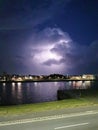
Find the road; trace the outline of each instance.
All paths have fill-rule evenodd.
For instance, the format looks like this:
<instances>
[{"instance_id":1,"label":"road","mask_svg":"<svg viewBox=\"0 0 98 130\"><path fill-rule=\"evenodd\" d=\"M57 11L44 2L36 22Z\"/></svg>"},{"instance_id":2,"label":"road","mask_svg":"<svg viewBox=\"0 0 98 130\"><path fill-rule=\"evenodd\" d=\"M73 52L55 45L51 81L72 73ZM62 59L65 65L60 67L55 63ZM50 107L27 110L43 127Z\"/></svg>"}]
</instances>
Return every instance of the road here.
<instances>
[{"instance_id":1,"label":"road","mask_svg":"<svg viewBox=\"0 0 98 130\"><path fill-rule=\"evenodd\" d=\"M68 111L64 113L64 111L61 113L57 113L52 115L48 115L47 113L47 116L33 117L22 119L6 121L1 121L0 124L0 130L98 130L98 107L95 108L93 107L88 108L90 107L86 108L80 109L73 109L68 112Z\"/></svg>"}]
</instances>

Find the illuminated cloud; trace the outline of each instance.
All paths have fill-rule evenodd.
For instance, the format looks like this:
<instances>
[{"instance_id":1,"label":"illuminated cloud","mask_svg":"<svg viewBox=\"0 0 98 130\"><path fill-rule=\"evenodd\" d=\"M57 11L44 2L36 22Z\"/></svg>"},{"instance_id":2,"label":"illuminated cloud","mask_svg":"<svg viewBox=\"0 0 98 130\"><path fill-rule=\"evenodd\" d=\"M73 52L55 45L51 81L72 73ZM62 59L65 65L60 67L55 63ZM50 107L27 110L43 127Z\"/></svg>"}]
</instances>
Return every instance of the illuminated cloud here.
<instances>
[{"instance_id":1,"label":"illuminated cloud","mask_svg":"<svg viewBox=\"0 0 98 130\"><path fill-rule=\"evenodd\" d=\"M74 42L68 34L69 33L64 32L59 28L47 28L45 29L32 35L32 36L29 41L28 39L28 44L26 45L26 49L29 55L29 56L26 62L29 63L28 68L32 70L33 72L43 74L43 73L47 74L52 73L73 73L77 74L87 72L85 73L89 73L90 68L92 68L92 66L98 64L96 60L98 57L97 49L93 49L98 47L98 42L92 43L92 44L88 46L80 45L79 44ZM33 66L34 70L32 68ZM90 59L89 57L90 55Z\"/></svg>"},{"instance_id":2,"label":"illuminated cloud","mask_svg":"<svg viewBox=\"0 0 98 130\"><path fill-rule=\"evenodd\" d=\"M25 50L29 50L26 52L29 53L29 58L28 56L27 64L29 61L30 65L29 68L31 68L30 66L36 67L36 71L38 67L39 73L49 73L54 72L52 73L57 73L61 72L61 74L64 70L65 69L66 71L68 67L69 69L68 64L69 64L66 55L67 57L67 53L70 53L73 47L72 40L68 34L69 33L64 32L59 28L47 28L37 33L33 34L31 38L28 41ZM68 62L65 62L66 61Z\"/></svg>"},{"instance_id":3,"label":"illuminated cloud","mask_svg":"<svg viewBox=\"0 0 98 130\"><path fill-rule=\"evenodd\" d=\"M0 45L0 51L4 50L5 49L0 55L1 69L10 72L24 74L22 73L33 74L48 74L52 73L73 74L94 73L98 73L98 71L96 69L98 65L98 41L96 41L89 45L80 45L79 43L75 43L67 33L63 31L59 28L46 28L40 31L34 32L33 33L29 38L28 36L28 40L24 41L20 44L20 42L18 42L15 45L12 43L9 44L10 46L6 48L2 41L2 43ZM10 51L10 48L12 48L14 49ZM5 52L7 52L7 55L5 55ZM8 57L8 59L5 58Z\"/></svg>"},{"instance_id":4,"label":"illuminated cloud","mask_svg":"<svg viewBox=\"0 0 98 130\"><path fill-rule=\"evenodd\" d=\"M0 7L0 64L0 72L5 71L13 73L38 74L62 73L64 74L69 73L73 74L88 73L98 73L97 67L98 65L98 41L91 43L89 43L97 39L97 30L96 26L98 22L97 14L98 10L97 5L97 1L90 1L84 2L86 1L70 0L13 0L1 0ZM84 21L80 20L84 18ZM91 8L91 10L88 9Z\"/></svg>"}]
</instances>

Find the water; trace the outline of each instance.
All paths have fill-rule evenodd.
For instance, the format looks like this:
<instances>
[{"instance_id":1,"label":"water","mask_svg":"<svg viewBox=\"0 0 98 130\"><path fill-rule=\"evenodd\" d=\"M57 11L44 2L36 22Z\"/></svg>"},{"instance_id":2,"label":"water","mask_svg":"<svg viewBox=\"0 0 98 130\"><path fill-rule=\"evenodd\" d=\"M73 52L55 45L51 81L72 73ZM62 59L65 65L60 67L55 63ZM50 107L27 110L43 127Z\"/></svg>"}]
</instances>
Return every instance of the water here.
<instances>
[{"instance_id":1,"label":"water","mask_svg":"<svg viewBox=\"0 0 98 130\"><path fill-rule=\"evenodd\" d=\"M22 82L16 83L0 83L0 105L10 105L17 104L34 103L50 101L54 101L57 100L57 92L58 90L75 89L85 89L90 88L96 86L98 86L94 83L96 82L90 81L71 81L67 82L40 82L24 83L20 83Z\"/></svg>"}]
</instances>

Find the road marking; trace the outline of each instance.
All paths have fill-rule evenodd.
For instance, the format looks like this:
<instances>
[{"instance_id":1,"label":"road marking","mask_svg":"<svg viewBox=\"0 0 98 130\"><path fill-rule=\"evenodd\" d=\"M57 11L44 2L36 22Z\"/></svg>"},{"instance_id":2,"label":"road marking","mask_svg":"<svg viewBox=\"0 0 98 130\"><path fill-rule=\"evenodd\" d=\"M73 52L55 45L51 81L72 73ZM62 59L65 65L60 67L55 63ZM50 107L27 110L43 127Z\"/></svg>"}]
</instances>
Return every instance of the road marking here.
<instances>
[{"instance_id":1,"label":"road marking","mask_svg":"<svg viewBox=\"0 0 98 130\"><path fill-rule=\"evenodd\" d=\"M80 123L82 124L77 124L65 126L61 126L61 127L54 128L55 130L60 129L73 127L82 126L90 124L88 123Z\"/></svg>"},{"instance_id":2,"label":"road marking","mask_svg":"<svg viewBox=\"0 0 98 130\"><path fill-rule=\"evenodd\" d=\"M91 113L94 111L85 111Z\"/></svg>"},{"instance_id":3,"label":"road marking","mask_svg":"<svg viewBox=\"0 0 98 130\"><path fill-rule=\"evenodd\" d=\"M98 114L98 111L93 111L91 112L87 111L89 112L86 111L84 112L76 113L66 114L58 115L43 117L32 118L26 119L16 120L12 121L8 121L0 122L0 126L5 126L12 125L23 124L37 122L42 121L53 120L58 119L69 118L83 116L91 115Z\"/></svg>"}]
</instances>

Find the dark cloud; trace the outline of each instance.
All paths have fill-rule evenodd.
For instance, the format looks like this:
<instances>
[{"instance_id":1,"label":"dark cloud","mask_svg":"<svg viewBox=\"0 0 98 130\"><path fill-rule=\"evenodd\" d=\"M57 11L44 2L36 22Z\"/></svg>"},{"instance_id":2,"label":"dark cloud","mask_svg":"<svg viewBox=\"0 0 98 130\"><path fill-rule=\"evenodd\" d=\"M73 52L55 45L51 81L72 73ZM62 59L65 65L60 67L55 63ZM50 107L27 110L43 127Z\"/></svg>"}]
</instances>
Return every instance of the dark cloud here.
<instances>
[{"instance_id":1,"label":"dark cloud","mask_svg":"<svg viewBox=\"0 0 98 130\"><path fill-rule=\"evenodd\" d=\"M77 47L77 53L78 51L77 55L74 55L74 52L72 55L68 56L70 61L71 61L72 67L69 71L69 72L74 73L78 73L76 74L82 73L80 74L87 73L91 73L95 74L96 73L97 75L98 71L97 69L98 63L98 50L97 52L98 48L98 42L94 42L92 43L88 46L85 46L84 50L81 45L80 50L79 52ZM83 49L81 52L81 48Z\"/></svg>"},{"instance_id":2,"label":"dark cloud","mask_svg":"<svg viewBox=\"0 0 98 130\"><path fill-rule=\"evenodd\" d=\"M50 27L46 28L40 31L34 31L36 32L32 35L30 40L28 41L32 44L33 44L35 43L35 47L37 44L41 44L39 45L44 44L46 43L47 44L54 44L55 41L55 43L58 42L62 42L59 40L62 40L65 42L68 42L71 41L70 36L69 37L68 33L64 32L59 28L48 28ZM65 41L64 40L66 39L66 41Z\"/></svg>"},{"instance_id":3,"label":"dark cloud","mask_svg":"<svg viewBox=\"0 0 98 130\"><path fill-rule=\"evenodd\" d=\"M35 27L40 24L41 24L55 16L58 10L62 10L66 4L67 3L70 1L66 0L55 0L57 1L52 0L48 1L50 0L43 0L39 1L39 0L34 1L30 0L13 0L15 1L11 0L1 0L0 17L0 30L9 30L13 29L11 30L23 29L28 28Z\"/></svg>"},{"instance_id":4,"label":"dark cloud","mask_svg":"<svg viewBox=\"0 0 98 130\"><path fill-rule=\"evenodd\" d=\"M20 55L17 55L15 59L15 60L22 61L26 59L22 56Z\"/></svg>"},{"instance_id":5,"label":"dark cloud","mask_svg":"<svg viewBox=\"0 0 98 130\"><path fill-rule=\"evenodd\" d=\"M43 65L51 66L52 65L60 65L61 63L61 62L54 59L50 59L50 60L44 62Z\"/></svg>"}]
</instances>

